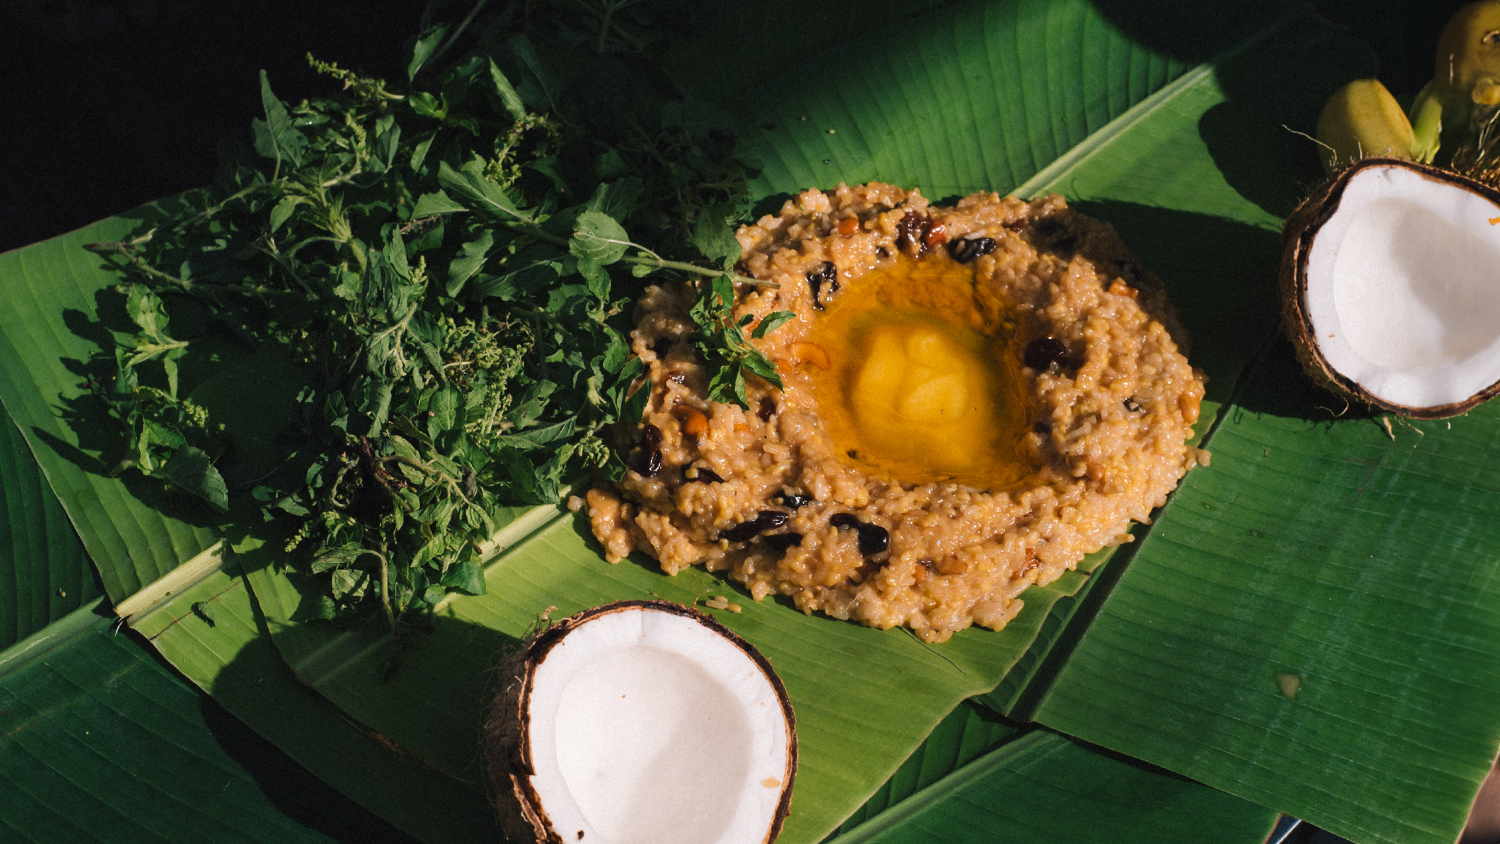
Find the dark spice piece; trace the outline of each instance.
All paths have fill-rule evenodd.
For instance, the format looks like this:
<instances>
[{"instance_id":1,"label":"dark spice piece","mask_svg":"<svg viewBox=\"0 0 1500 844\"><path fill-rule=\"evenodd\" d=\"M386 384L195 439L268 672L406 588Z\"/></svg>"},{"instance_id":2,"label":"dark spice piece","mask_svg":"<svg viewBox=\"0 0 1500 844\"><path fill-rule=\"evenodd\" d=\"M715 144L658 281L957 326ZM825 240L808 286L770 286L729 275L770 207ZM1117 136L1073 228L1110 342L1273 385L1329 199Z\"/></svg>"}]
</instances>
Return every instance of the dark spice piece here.
<instances>
[{"instance_id":1,"label":"dark spice piece","mask_svg":"<svg viewBox=\"0 0 1500 844\"><path fill-rule=\"evenodd\" d=\"M839 513L830 518L829 523L836 528L845 529L854 529L858 535L858 547L861 553L867 556L879 553L887 550L889 543L889 532L883 527L867 523L848 513Z\"/></svg>"},{"instance_id":2,"label":"dark spice piece","mask_svg":"<svg viewBox=\"0 0 1500 844\"><path fill-rule=\"evenodd\" d=\"M657 426L648 423L643 425L639 447L639 451L629 467L644 477L654 477L659 473L662 464L661 441L661 431Z\"/></svg>"},{"instance_id":3,"label":"dark spice piece","mask_svg":"<svg viewBox=\"0 0 1500 844\"><path fill-rule=\"evenodd\" d=\"M1067 361L1069 356L1067 348L1062 341L1052 336L1048 336L1033 341L1027 345L1023 353L1023 362L1026 366L1039 371L1045 370L1053 363L1063 364Z\"/></svg>"},{"instance_id":4,"label":"dark spice piece","mask_svg":"<svg viewBox=\"0 0 1500 844\"><path fill-rule=\"evenodd\" d=\"M763 422L769 422L771 417L776 411L776 403L770 396L761 397L756 413L757 417Z\"/></svg>"},{"instance_id":5,"label":"dark spice piece","mask_svg":"<svg viewBox=\"0 0 1500 844\"><path fill-rule=\"evenodd\" d=\"M793 532L787 532L778 534L771 534L764 537L765 543L773 549L783 554L792 547L800 546L804 534Z\"/></svg>"},{"instance_id":6,"label":"dark spice piece","mask_svg":"<svg viewBox=\"0 0 1500 844\"><path fill-rule=\"evenodd\" d=\"M776 503L794 510L806 505L816 500L811 496L783 491L776 494L771 500Z\"/></svg>"},{"instance_id":7,"label":"dark spice piece","mask_svg":"<svg viewBox=\"0 0 1500 844\"><path fill-rule=\"evenodd\" d=\"M826 299L839 291L840 287L837 277L837 269L834 263L825 261L818 270L806 273L806 277L813 299L815 309L822 310ZM823 293L823 286L827 284L827 293Z\"/></svg>"},{"instance_id":8,"label":"dark spice piece","mask_svg":"<svg viewBox=\"0 0 1500 844\"><path fill-rule=\"evenodd\" d=\"M949 251L952 257L961 264L968 264L979 257L990 253L998 246L997 241L990 237L973 237L969 238L960 238L949 243Z\"/></svg>"},{"instance_id":9,"label":"dark spice piece","mask_svg":"<svg viewBox=\"0 0 1500 844\"><path fill-rule=\"evenodd\" d=\"M1075 251L1079 242L1078 235L1072 232L1064 223L1052 218L1041 218L1034 223L1034 229L1050 248L1061 253L1071 253Z\"/></svg>"},{"instance_id":10,"label":"dark spice piece","mask_svg":"<svg viewBox=\"0 0 1500 844\"><path fill-rule=\"evenodd\" d=\"M694 466L689 466L684 471L684 477L687 482L692 483L721 483L725 480L711 469L706 467Z\"/></svg>"},{"instance_id":11,"label":"dark spice piece","mask_svg":"<svg viewBox=\"0 0 1500 844\"><path fill-rule=\"evenodd\" d=\"M898 225L898 232L895 243L898 248L912 253L916 257L921 257L927 250L926 238L932 227L932 221L928 215L914 211L908 211Z\"/></svg>"},{"instance_id":12,"label":"dark spice piece","mask_svg":"<svg viewBox=\"0 0 1500 844\"><path fill-rule=\"evenodd\" d=\"M732 542L746 542L761 533L784 525L790 519L790 513L779 511L764 510L759 512L755 518L741 523L721 533L720 538Z\"/></svg>"}]
</instances>

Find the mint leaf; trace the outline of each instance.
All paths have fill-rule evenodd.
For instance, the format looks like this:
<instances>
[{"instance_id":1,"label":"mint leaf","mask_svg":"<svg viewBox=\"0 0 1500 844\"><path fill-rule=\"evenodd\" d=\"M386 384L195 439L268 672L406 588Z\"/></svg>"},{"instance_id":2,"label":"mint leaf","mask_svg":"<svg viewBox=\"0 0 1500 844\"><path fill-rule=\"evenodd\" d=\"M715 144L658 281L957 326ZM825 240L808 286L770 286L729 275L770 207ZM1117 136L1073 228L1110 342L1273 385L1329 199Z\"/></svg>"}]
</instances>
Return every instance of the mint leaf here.
<instances>
[{"instance_id":1,"label":"mint leaf","mask_svg":"<svg viewBox=\"0 0 1500 844\"><path fill-rule=\"evenodd\" d=\"M526 107L512 85L492 59L488 63L491 82L495 92L499 97L504 108L511 117L518 121L524 120L527 115Z\"/></svg>"},{"instance_id":2,"label":"mint leaf","mask_svg":"<svg viewBox=\"0 0 1500 844\"><path fill-rule=\"evenodd\" d=\"M192 446L183 446L175 451L159 472L162 476L180 489L206 501L221 512L228 512L228 494L227 485L207 453Z\"/></svg>"},{"instance_id":3,"label":"mint leaf","mask_svg":"<svg viewBox=\"0 0 1500 844\"><path fill-rule=\"evenodd\" d=\"M255 148L258 154L281 163L286 162L294 166L300 165L303 153L308 145L307 138L294 126L285 106L272 92L266 73L263 69L260 73L262 104L267 119L254 121Z\"/></svg>"}]
</instances>

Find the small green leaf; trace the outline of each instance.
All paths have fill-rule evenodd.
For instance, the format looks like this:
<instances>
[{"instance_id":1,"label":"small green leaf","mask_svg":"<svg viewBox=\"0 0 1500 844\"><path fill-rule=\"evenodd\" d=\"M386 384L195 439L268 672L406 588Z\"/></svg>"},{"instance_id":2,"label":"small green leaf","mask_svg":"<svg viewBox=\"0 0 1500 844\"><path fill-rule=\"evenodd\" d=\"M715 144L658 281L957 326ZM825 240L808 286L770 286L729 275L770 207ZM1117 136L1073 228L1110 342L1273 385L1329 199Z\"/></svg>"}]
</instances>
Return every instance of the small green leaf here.
<instances>
[{"instance_id":1,"label":"small green leaf","mask_svg":"<svg viewBox=\"0 0 1500 844\"><path fill-rule=\"evenodd\" d=\"M615 219L599 211L587 210L578 215L573 236L569 244L569 252L579 258L588 258L602 265L608 265L621 259L631 244L627 232Z\"/></svg>"},{"instance_id":2,"label":"small green leaf","mask_svg":"<svg viewBox=\"0 0 1500 844\"><path fill-rule=\"evenodd\" d=\"M693 245L711 261L718 262L726 266L738 259L741 253L741 246L735 235L735 227L731 223L732 208L717 206L706 209L700 213L694 224L692 235Z\"/></svg>"},{"instance_id":3,"label":"small green leaf","mask_svg":"<svg viewBox=\"0 0 1500 844\"><path fill-rule=\"evenodd\" d=\"M292 215L299 203L303 201L300 197L289 195L282 198L273 208L269 216L270 232L274 234Z\"/></svg>"},{"instance_id":4,"label":"small green leaf","mask_svg":"<svg viewBox=\"0 0 1500 844\"><path fill-rule=\"evenodd\" d=\"M512 85L492 59L489 62L489 71L494 90L508 114L517 121L525 119L527 112L524 104Z\"/></svg>"},{"instance_id":5,"label":"small green leaf","mask_svg":"<svg viewBox=\"0 0 1500 844\"><path fill-rule=\"evenodd\" d=\"M449 24L445 23L433 27L427 30L420 35L414 45L412 58L408 64L407 71L409 81L414 80L416 76L442 43L450 28Z\"/></svg>"},{"instance_id":6,"label":"small green leaf","mask_svg":"<svg viewBox=\"0 0 1500 844\"><path fill-rule=\"evenodd\" d=\"M580 256L577 263L577 270L584 279L591 294L602 303L608 301L611 285L607 271L594 259Z\"/></svg>"},{"instance_id":7,"label":"small green leaf","mask_svg":"<svg viewBox=\"0 0 1500 844\"><path fill-rule=\"evenodd\" d=\"M285 106L272 92L266 72L262 70L260 74L262 103L267 118L263 121L258 120L253 123L256 152L266 158L288 162L294 166L300 165L302 156L308 144L307 138L295 128Z\"/></svg>"},{"instance_id":8,"label":"small green leaf","mask_svg":"<svg viewBox=\"0 0 1500 844\"><path fill-rule=\"evenodd\" d=\"M429 424L429 431L435 431L452 429L457 423L459 409L461 405L461 396L457 390L451 387L444 387L435 394L427 410L432 414Z\"/></svg>"},{"instance_id":9,"label":"small green leaf","mask_svg":"<svg viewBox=\"0 0 1500 844\"><path fill-rule=\"evenodd\" d=\"M414 219L419 219L434 215L446 214L467 211L468 207L453 200L443 191L424 194L419 197L413 209L412 215Z\"/></svg>"},{"instance_id":10,"label":"small green leaf","mask_svg":"<svg viewBox=\"0 0 1500 844\"><path fill-rule=\"evenodd\" d=\"M448 588L462 592L469 595L486 595L486 588L483 568L473 560L464 560L443 578L442 584Z\"/></svg>"},{"instance_id":11,"label":"small green leaf","mask_svg":"<svg viewBox=\"0 0 1500 844\"><path fill-rule=\"evenodd\" d=\"M505 218L526 219L518 210L512 198L505 189L476 170L468 167L461 171L455 170L446 162L441 162L438 177L439 184L446 190L468 200L478 208Z\"/></svg>"},{"instance_id":12,"label":"small green leaf","mask_svg":"<svg viewBox=\"0 0 1500 844\"><path fill-rule=\"evenodd\" d=\"M426 92L414 92L409 98L412 109L418 114L440 120L444 119L448 113L448 108L445 100L440 95L436 96Z\"/></svg>"},{"instance_id":13,"label":"small green leaf","mask_svg":"<svg viewBox=\"0 0 1500 844\"><path fill-rule=\"evenodd\" d=\"M486 228L475 239L464 244L449 265L446 287L446 291L449 296L457 296L467 282L483 267L494 242L494 231Z\"/></svg>"},{"instance_id":14,"label":"small green leaf","mask_svg":"<svg viewBox=\"0 0 1500 844\"><path fill-rule=\"evenodd\" d=\"M177 487L206 501L222 512L228 512L228 496L227 485L207 453L192 446L185 446L176 450L161 470L161 474Z\"/></svg>"},{"instance_id":15,"label":"small green leaf","mask_svg":"<svg viewBox=\"0 0 1500 844\"><path fill-rule=\"evenodd\" d=\"M761 339L787 322L797 317L794 311L776 311L765 316L752 332L752 339Z\"/></svg>"}]
</instances>

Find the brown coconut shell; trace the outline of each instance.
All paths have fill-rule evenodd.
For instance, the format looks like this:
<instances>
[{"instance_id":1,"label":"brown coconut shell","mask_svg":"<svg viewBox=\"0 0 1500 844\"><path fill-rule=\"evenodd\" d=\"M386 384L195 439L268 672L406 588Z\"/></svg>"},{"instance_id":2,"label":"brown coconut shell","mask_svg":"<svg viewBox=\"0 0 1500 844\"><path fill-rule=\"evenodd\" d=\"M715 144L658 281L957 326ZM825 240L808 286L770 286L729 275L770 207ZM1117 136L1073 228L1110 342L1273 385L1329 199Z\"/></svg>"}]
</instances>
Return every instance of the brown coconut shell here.
<instances>
[{"instance_id":1,"label":"brown coconut shell","mask_svg":"<svg viewBox=\"0 0 1500 844\"><path fill-rule=\"evenodd\" d=\"M1320 351L1306 306L1308 256L1316 234L1338 209L1345 189L1354 176L1369 168L1392 167L1413 171L1436 182L1462 187L1500 205L1500 192L1473 179L1445 169L1401 159L1383 158L1365 158L1342 170L1321 185L1295 209L1284 225L1279 280L1283 328L1295 348L1298 360L1311 379L1323 387L1348 400L1407 417L1421 419L1443 419L1463 414L1500 393L1500 381L1459 402L1425 407L1409 407L1379 398L1354 381L1333 369Z\"/></svg>"},{"instance_id":2,"label":"brown coconut shell","mask_svg":"<svg viewBox=\"0 0 1500 844\"><path fill-rule=\"evenodd\" d=\"M648 609L690 618L737 646L758 666L774 688L782 707L787 727L787 763L781 797L763 844L769 844L779 835L788 814L798 759L797 734L793 709L783 683L770 664L754 646L706 614L687 606L660 600L626 600L588 609L539 629L503 665L504 684L495 699L482 730L482 753L492 801L505 836L511 841L541 844L577 844L564 839L552 825L530 780L535 771L530 757L529 706L535 673L550 652L572 630L589 621L608 614L635 609Z\"/></svg>"}]
</instances>

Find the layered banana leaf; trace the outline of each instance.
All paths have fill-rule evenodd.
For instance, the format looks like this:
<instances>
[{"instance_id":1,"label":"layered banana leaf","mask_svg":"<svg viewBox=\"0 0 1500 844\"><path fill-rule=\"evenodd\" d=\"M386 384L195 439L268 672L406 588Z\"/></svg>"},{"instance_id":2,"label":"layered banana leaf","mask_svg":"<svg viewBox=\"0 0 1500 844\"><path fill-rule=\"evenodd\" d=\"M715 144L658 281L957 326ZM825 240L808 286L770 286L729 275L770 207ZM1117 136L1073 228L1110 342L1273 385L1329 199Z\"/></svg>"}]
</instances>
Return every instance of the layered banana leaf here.
<instances>
[{"instance_id":1,"label":"layered banana leaf","mask_svg":"<svg viewBox=\"0 0 1500 844\"><path fill-rule=\"evenodd\" d=\"M1318 166L1311 143L1283 127L1309 127L1321 101L1344 80L1370 72L1370 55L1300 5L1132 4L1001 0L936 7L885 3L854 20L835 4L720 4L668 60L687 86L737 116L743 143L764 169L755 189L767 211L802 188L883 179L941 198L975 191L1054 192L1114 226L1166 284L1196 339L1190 356L1212 379L1198 440L1215 454L1128 547L1093 556L1056 584L1026 593L1026 610L1003 632L967 630L941 646L797 612L785 601L752 602L733 585L697 570L668 579L643 560L608 566L576 517L551 508L510 513L485 574L489 594L449 600L426 630L393 641L377 626L347 631L298 620L309 593L251 519L220 535L210 517L145 484L114 478L100 461L99 423L79 383L88 356L111 346L110 275L82 244L122 238L139 220L125 217L0 257L0 397L99 570L108 597L175 667L320 777L425 841L476 840L492 834L475 740L500 657L546 613L561 615L608 600L652 596L691 603L722 594L744 609L716 615L766 654L786 682L797 712L803 763L783 841L851 840L1262 840L1280 809L1360 841L1453 841L1500 741L1500 640L1494 601L1500 486L1492 469L1500 418L1484 410L1454 422L1387 427L1311 388L1275 339L1277 229ZM975 724L974 696L1013 721ZM812 21L787 34L787 8Z\"/></svg>"}]
</instances>

